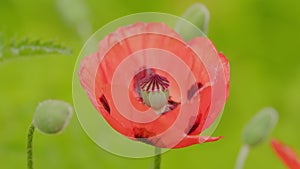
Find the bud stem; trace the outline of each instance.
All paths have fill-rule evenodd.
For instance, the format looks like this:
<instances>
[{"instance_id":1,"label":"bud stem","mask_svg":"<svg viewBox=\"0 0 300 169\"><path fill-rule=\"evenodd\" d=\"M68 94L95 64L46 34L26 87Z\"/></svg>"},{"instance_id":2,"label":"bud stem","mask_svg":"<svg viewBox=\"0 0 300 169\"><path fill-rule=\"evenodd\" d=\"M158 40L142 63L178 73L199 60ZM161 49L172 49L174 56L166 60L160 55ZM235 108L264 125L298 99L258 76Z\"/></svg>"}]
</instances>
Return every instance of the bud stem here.
<instances>
[{"instance_id":1,"label":"bud stem","mask_svg":"<svg viewBox=\"0 0 300 169\"><path fill-rule=\"evenodd\" d=\"M33 124L31 124L28 131L27 140L27 168L29 169L33 169L33 146L32 148L33 139L35 128Z\"/></svg>"},{"instance_id":2,"label":"bud stem","mask_svg":"<svg viewBox=\"0 0 300 169\"><path fill-rule=\"evenodd\" d=\"M244 144L240 149L240 151L236 162L235 169L243 169L244 167L245 162L247 158L248 154L250 150L250 149L249 145Z\"/></svg>"},{"instance_id":3,"label":"bud stem","mask_svg":"<svg viewBox=\"0 0 300 169\"><path fill-rule=\"evenodd\" d=\"M156 154L154 158L154 169L160 169L161 159L161 148L157 147L155 147L155 154Z\"/></svg>"}]
</instances>

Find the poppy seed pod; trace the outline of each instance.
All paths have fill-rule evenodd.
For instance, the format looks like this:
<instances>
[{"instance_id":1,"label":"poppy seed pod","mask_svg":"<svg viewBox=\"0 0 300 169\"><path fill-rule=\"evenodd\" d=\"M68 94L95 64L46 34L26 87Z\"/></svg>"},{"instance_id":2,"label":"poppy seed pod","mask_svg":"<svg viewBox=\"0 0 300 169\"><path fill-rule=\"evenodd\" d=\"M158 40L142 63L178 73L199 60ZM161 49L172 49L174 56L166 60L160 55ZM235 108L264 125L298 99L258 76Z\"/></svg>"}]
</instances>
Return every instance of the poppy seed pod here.
<instances>
[{"instance_id":1,"label":"poppy seed pod","mask_svg":"<svg viewBox=\"0 0 300 169\"><path fill-rule=\"evenodd\" d=\"M56 100L47 100L42 102L38 105L34 115L33 123L34 127L38 129L41 132L47 134L54 134L62 132L64 128L68 125L69 120L72 115L73 110L71 105L68 103L62 101Z\"/></svg>"}]
</instances>

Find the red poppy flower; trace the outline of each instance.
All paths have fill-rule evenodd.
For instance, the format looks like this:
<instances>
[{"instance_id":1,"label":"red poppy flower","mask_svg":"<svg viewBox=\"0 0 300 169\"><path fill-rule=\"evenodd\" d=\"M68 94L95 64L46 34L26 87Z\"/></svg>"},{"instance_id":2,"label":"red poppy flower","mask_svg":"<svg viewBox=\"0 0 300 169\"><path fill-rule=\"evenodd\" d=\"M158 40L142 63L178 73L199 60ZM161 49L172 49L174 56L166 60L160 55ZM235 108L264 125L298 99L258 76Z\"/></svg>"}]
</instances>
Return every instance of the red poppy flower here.
<instances>
[{"instance_id":1,"label":"red poppy flower","mask_svg":"<svg viewBox=\"0 0 300 169\"><path fill-rule=\"evenodd\" d=\"M187 43L177 33L164 23L137 23L132 25L120 28L100 41L98 51L86 57L82 60L79 72L80 81L90 100L94 106L111 126L117 131L123 135L131 139L141 141L155 146L169 148L178 148L201 143L215 141L222 137L217 137L199 136L205 129L209 128L223 108L228 96L229 90L229 64L225 56L217 51L211 41L205 37L197 37Z\"/></svg>"},{"instance_id":2,"label":"red poppy flower","mask_svg":"<svg viewBox=\"0 0 300 169\"><path fill-rule=\"evenodd\" d=\"M271 141L271 145L273 149L277 155L288 168L293 169L300 169L300 162L298 157L296 153L289 147L281 143L280 141L274 139Z\"/></svg>"}]
</instances>

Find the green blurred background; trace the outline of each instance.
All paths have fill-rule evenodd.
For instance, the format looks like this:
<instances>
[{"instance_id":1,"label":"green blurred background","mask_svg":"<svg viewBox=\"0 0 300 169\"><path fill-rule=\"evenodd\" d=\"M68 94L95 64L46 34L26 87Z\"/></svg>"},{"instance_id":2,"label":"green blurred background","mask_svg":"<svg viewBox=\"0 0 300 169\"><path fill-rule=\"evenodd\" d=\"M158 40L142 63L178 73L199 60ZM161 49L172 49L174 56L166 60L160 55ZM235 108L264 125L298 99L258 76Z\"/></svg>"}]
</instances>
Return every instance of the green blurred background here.
<instances>
[{"instance_id":1,"label":"green blurred background","mask_svg":"<svg viewBox=\"0 0 300 169\"><path fill-rule=\"evenodd\" d=\"M291 146L300 153L300 137L299 133L300 123L300 62L298 49L300 48L300 15L299 11L300 1L292 0L281 1L267 0L204 0L200 2L207 6L211 14L211 20L209 28L209 36L215 44L217 48L226 54L231 64L231 93L221 121L214 135L222 135L226 137L218 142L192 146L177 150L171 150L162 156L162 169L182 168L187 169L203 168L212 169L230 169L234 167L235 160L241 144L241 132L244 125L257 111L266 106L271 106L277 109L280 117L279 122L271 136L279 139ZM88 21L83 29L88 30L88 24L92 25L91 32L95 31L105 24L119 17L133 13L151 11L165 12L176 15L180 15L192 4L199 1L189 0L182 1L166 0L89 0L83 1L86 6L87 11L72 6L74 1L75 6L80 0L71 0L71 5L58 6L58 1L48 0L33 0L29 1L15 0L0 0L0 33L6 37L27 37L35 39L53 39L73 48L72 56L55 55L37 56L26 58L6 60L0 64L0 169L13 169L26 168L26 140L27 130L38 102L49 98L65 100L72 103L72 80L73 68L78 54L86 39L91 34L78 33L76 21L72 22L60 11L69 10L75 14L80 12L87 16L88 20L84 18L77 18ZM35 168L52 169L92 169L96 168L110 169L129 168L134 169L149 168L152 159L131 159L119 157L106 152L94 144L87 136L81 128L75 114L65 132L56 136L48 136L36 132L34 140L34 148ZM285 168L274 154L267 142L250 151L245 168L250 169L256 168L263 169L280 169Z\"/></svg>"}]
</instances>

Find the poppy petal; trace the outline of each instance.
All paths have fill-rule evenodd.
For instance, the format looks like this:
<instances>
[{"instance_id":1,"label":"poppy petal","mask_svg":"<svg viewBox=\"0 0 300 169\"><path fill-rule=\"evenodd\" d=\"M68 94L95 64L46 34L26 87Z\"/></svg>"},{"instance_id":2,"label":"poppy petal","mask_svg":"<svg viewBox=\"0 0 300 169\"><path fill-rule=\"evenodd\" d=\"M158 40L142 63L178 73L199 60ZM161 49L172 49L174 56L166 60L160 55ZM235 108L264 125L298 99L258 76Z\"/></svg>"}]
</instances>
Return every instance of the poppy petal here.
<instances>
[{"instance_id":1,"label":"poppy petal","mask_svg":"<svg viewBox=\"0 0 300 169\"><path fill-rule=\"evenodd\" d=\"M97 96L102 94L104 90L98 87L100 86L111 85L112 75L113 71L117 68L120 62L126 57L122 49L130 48L130 52L134 52L148 48L157 48L166 50L171 51L182 59L186 59L186 51L190 51L190 49L186 48L185 43L179 39L174 39L179 37L175 32L163 24L158 24L151 23L147 24L137 24L131 25L127 33L127 27L118 29L118 32L122 32L120 33L115 33L114 36L118 35L127 36L133 31L130 30L135 28L133 27L147 26L143 29L137 29L134 31L142 31L140 32L136 32L137 35L123 39L121 43L115 41L116 43L111 50L107 52L100 65L98 70L99 76L96 77L96 90L95 92ZM169 125L159 125L162 127L158 128L157 127L153 128L152 126L157 126L157 124L161 124L162 122L156 122L154 121L150 124L144 124L144 128L149 129L150 126L155 131L159 130L163 131L171 125L173 117L164 118L160 117L161 120L165 119L163 123L167 124ZM115 112L113 108L111 115L112 117L121 121L129 121L123 117L118 115L119 113ZM203 66L198 66L199 68L195 70L195 72L202 69L202 74L197 76L199 78L203 78L205 74L203 71ZM161 32L168 33L167 35L160 35L159 26L163 31ZM174 116L176 117L178 113L172 112L173 113L167 116ZM185 63L191 64L196 63L189 60ZM159 34L149 34L149 32L155 32L156 30ZM172 98L178 98L180 97L172 94ZM187 75L183 75L178 77L186 78ZM143 64L144 62L140 56L139 58ZM130 45L137 43L137 41L139 45ZM122 39L120 38L110 38L113 39ZM122 78L131 78L125 76ZM207 81L205 78L201 81ZM139 125L134 127L141 127L139 123ZM186 81L186 79L182 79L182 81ZM107 96L108 100L112 97L108 97ZM141 32L145 30L148 32ZM117 46L123 46L120 48ZM196 65L202 65L201 63ZM108 95L112 95L109 92ZM135 102L131 103L139 104ZM167 126L164 129L163 126ZM196 57L194 53L194 58ZM104 77L106 79L101 79Z\"/></svg>"},{"instance_id":2,"label":"poppy petal","mask_svg":"<svg viewBox=\"0 0 300 169\"><path fill-rule=\"evenodd\" d=\"M225 55L221 52L220 51L219 55L221 59L223 66L225 77L227 89L226 92L227 90L226 98L228 98L229 94L229 89L230 83L229 85L230 81L230 67L229 62Z\"/></svg>"},{"instance_id":3,"label":"poppy petal","mask_svg":"<svg viewBox=\"0 0 300 169\"><path fill-rule=\"evenodd\" d=\"M206 86L208 87L202 87L204 88L199 91L200 97L200 103L199 112L197 118L194 122L195 123L190 124L190 126L189 130L187 134L192 135L198 135L203 131L203 127L205 124L205 117L209 111L210 106L211 92L211 86Z\"/></svg>"},{"instance_id":4,"label":"poppy petal","mask_svg":"<svg viewBox=\"0 0 300 169\"><path fill-rule=\"evenodd\" d=\"M94 53L82 60L80 67L79 73L79 77L81 84L85 90L89 98L93 105L97 105L97 103L96 98L94 93L95 85L95 78L98 65L99 60L100 61L97 53Z\"/></svg>"},{"instance_id":5,"label":"poppy petal","mask_svg":"<svg viewBox=\"0 0 300 169\"><path fill-rule=\"evenodd\" d=\"M199 144L207 142L212 142L217 141L222 138L223 138L223 136L215 137L201 136L191 135L187 135L181 142L174 147L174 148L178 148L190 146L195 144Z\"/></svg>"},{"instance_id":6,"label":"poppy petal","mask_svg":"<svg viewBox=\"0 0 300 169\"><path fill-rule=\"evenodd\" d=\"M271 145L273 149L277 155L282 161L285 165L291 169L300 169L300 162L298 157L296 153L289 147L280 142L280 141L274 139L272 140L271 141Z\"/></svg>"},{"instance_id":7,"label":"poppy petal","mask_svg":"<svg viewBox=\"0 0 300 169\"><path fill-rule=\"evenodd\" d=\"M210 40L204 37L199 37L194 39L188 43L184 42L180 36L166 24L160 23L138 23L128 26L119 28L99 42L98 52L88 56L82 60L79 72L80 81L88 96L94 106L111 126L120 133L132 139L141 141L155 145L172 148L175 144L177 148L205 142L216 141L222 137L203 137L198 135L205 129L208 128L222 110L228 95L229 81L229 65L226 57L222 54L219 55ZM142 69L146 70L149 68L153 73L157 73L156 68L157 65L162 67L165 72L159 72L171 82L169 83L177 85L170 85L169 111L158 116L153 110L143 104L138 88L140 76L144 76L145 72L138 73ZM188 68L188 71L184 71L178 68L172 61L177 60ZM159 51L167 51L172 58L166 60L167 56L151 53L156 50ZM120 69L127 59L131 59L124 69ZM150 122L146 119L150 117L155 119ZM138 52L142 53L138 57L134 57ZM176 72L174 77L174 73L170 76L169 72ZM139 118L146 121L140 123ZM118 74L118 70L125 70ZM179 138L178 142L173 140ZM116 84L114 79L118 79ZM132 84L129 79L133 79ZM116 96L119 101L116 101Z\"/></svg>"},{"instance_id":8,"label":"poppy petal","mask_svg":"<svg viewBox=\"0 0 300 169\"><path fill-rule=\"evenodd\" d=\"M229 76L229 67L228 62L224 59L224 55L220 56L212 42L208 38L204 37L197 37L192 39L189 43L195 51L201 58L209 73L211 79L210 83L212 87L212 98L210 103L210 107L206 113L203 119L205 119L205 123L203 127L202 131L210 127L211 125L218 116L220 112L222 112L224 106L226 101L228 91L227 87ZM207 105L200 105L203 106ZM225 69L224 67L225 64Z\"/></svg>"}]
</instances>

